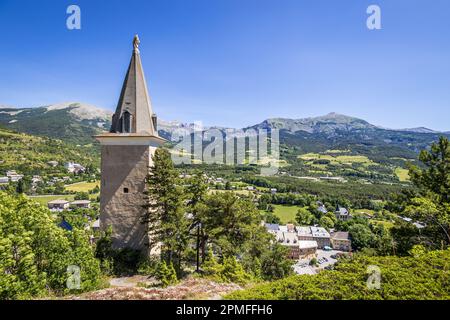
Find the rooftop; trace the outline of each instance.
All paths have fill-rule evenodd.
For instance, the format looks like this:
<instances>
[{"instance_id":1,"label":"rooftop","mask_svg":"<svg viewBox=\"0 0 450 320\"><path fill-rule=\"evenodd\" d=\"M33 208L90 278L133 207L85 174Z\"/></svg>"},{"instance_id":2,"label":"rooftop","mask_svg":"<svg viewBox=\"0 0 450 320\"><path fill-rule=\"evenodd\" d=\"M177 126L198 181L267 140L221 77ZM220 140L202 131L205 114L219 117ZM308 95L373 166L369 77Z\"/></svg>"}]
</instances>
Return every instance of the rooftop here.
<instances>
[{"instance_id":1,"label":"rooftop","mask_svg":"<svg viewBox=\"0 0 450 320\"><path fill-rule=\"evenodd\" d=\"M318 247L318 245L316 241L302 240L301 240L298 242L300 250L301 249L316 248Z\"/></svg>"},{"instance_id":2,"label":"rooftop","mask_svg":"<svg viewBox=\"0 0 450 320\"><path fill-rule=\"evenodd\" d=\"M266 229L270 230L271 231L276 231L280 230L280 226L277 224L272 224L266 223L265 225Z\"/></svg>"},{"instance_id":3,"label":"rooftop","mask_svg":"<svg viewBox=\"0 0 450 320\"><path fill-rule=\"evenodd\" d=\"M70 203L74 205L83 204L89 204L92 202L89 200L76 200Z\"/></svg>"},{"instance_id":4,"label":"rooftop","mask_svg":"<svg viewBox=\"0 0 450 320\"><path fill-rule=\"evenodd\" d=\"M58 200L53 200L48 202L48 204L68 204L69 202L69 201L62 199L56 199Z\"/></svg>"},{"instance_id":5,"label":"rooftop","mask_svg":"<svg viewBox=\"0 0 450 320\"><path fill-rule=\"evenodd\" d=\"M347 209L342 207L340 207L339 210L335 211L338 213L342 215L347 215L349 214Z\"/></svg>"},{"instance_id":6,"label":"rooftop","mask_svg":"<svg viewBox=\"0 0 450 320\"><path fill-rule=\"evenodd\" d=\"M312 229L308 226L298 226L296 227L298 235L312 235L311 230Z\"/></svg>"},{"instance_id":7,"label":"rooftop","mask_svg":"<svg viewBox=\"0 0 450 320\"><path fill-rule=\"evenodd\" d=\"M341 240L348 240L349 238L349 234L350 233L346 232L338 231L340 232L336 232L332 234L332 239Z\"/></svg>"},{"instance_id":8,"label":"rooftop","mask_svg":"<svg viewBox=\"0 0 450 320\"><path fill-rule=\"evenodd\" d=\"M309 227L311 228L311 232L313 236L314 237L329 238L330 236L330 235L326 229L321 227Z\"/></svg>"}]
</instances>

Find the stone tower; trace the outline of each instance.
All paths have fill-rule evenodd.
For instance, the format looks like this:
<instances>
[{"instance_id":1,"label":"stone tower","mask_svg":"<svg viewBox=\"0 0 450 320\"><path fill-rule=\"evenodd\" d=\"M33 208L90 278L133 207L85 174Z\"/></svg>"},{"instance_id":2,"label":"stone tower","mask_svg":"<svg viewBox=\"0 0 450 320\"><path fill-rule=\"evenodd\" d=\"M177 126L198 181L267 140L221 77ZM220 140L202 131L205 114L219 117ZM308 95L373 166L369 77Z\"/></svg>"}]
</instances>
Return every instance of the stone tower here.
<instances>
[{"instance_id":1,"label":"stone tower","mask_svg":"<svg viewBox=\"0 0 450 320\"><path fill-rule=\"evenodd\" d=\"M101 185L100 226L103 231L112 226L112 239L114 248L129 248L143 251L148 248L148 240L147 229L141 220L146 211L144 207L145 203L144 193L146 189L145 179L152 164L152 157L157 147L166 141L159 137L157 131L157 118L153 112L141 62L139 47L140 40L136 34L133 41L133 53L123 85L117 108L112 118L112 124L110 132L96 136L101 145Z\"/></svg>"}]
</instances>

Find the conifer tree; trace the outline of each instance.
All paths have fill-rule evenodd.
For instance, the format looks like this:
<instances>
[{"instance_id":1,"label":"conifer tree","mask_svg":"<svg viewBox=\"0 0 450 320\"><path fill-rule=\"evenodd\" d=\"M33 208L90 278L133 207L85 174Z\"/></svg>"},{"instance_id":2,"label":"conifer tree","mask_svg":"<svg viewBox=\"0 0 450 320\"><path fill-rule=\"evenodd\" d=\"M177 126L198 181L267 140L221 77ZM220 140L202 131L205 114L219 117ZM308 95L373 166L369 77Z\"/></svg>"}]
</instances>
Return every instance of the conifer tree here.
<instances>
[{"instance_id":1,"label":"conifer tree","mask_svg":"<svg viewBox=\"0 0 450 320\"><path fill-rule=\"evenodd\" d=\"M179 179L177 170L175 169L169 153L166 149L158 148L153 157L153 166L147 179L148 189L148 211L144 221L148 223L150 243L151 248L160 244L162 257L169 263L174 263L180 273L184 251L187 246L189 234L184 201L184 193L182 188L179 184Z\"/></svg>"}]
</instances>

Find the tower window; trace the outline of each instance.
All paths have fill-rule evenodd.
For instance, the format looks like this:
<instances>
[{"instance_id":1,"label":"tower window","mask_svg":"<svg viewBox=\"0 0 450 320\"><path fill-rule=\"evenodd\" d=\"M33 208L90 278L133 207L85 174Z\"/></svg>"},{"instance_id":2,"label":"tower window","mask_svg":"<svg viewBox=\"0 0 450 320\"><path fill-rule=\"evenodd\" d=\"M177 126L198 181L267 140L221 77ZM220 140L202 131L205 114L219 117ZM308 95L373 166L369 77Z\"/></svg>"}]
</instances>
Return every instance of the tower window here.
<instances>
[{"instance_id":1,"label":"tower window","mask_svg":"<svg viewBox=\"0 0 450 320\"><path fill-rule=\"evenodd\" d=\"M123 191L123 193L128 194L129 192L129 188L124 188Z\"/></svg>"}]
</instances>

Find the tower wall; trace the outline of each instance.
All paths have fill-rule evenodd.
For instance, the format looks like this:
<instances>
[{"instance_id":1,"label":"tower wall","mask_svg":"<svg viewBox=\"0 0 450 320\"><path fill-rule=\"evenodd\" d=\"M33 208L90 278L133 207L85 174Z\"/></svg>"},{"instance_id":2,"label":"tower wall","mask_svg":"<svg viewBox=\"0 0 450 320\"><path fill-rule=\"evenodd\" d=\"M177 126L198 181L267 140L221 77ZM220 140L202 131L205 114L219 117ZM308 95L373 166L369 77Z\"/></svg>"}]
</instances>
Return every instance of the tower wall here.
<instances>
[{"instance_id":1,"label":"tower wall","mask_svg":"<svg viewBox=\"0 0 450 320\"><path fill-rule=\"evenodd\" d=\"M142 223L142 218L146 212L145 206L146 177L152 164L152 156L156 150L156 146L142 145L102 145L101 154L101 168L102 172L101 195L100 224L103 231L112 226L112 239L114 248L130 248L140 250L148 250L148 243L147 226Z\"/></svg>"}]
</instances>

